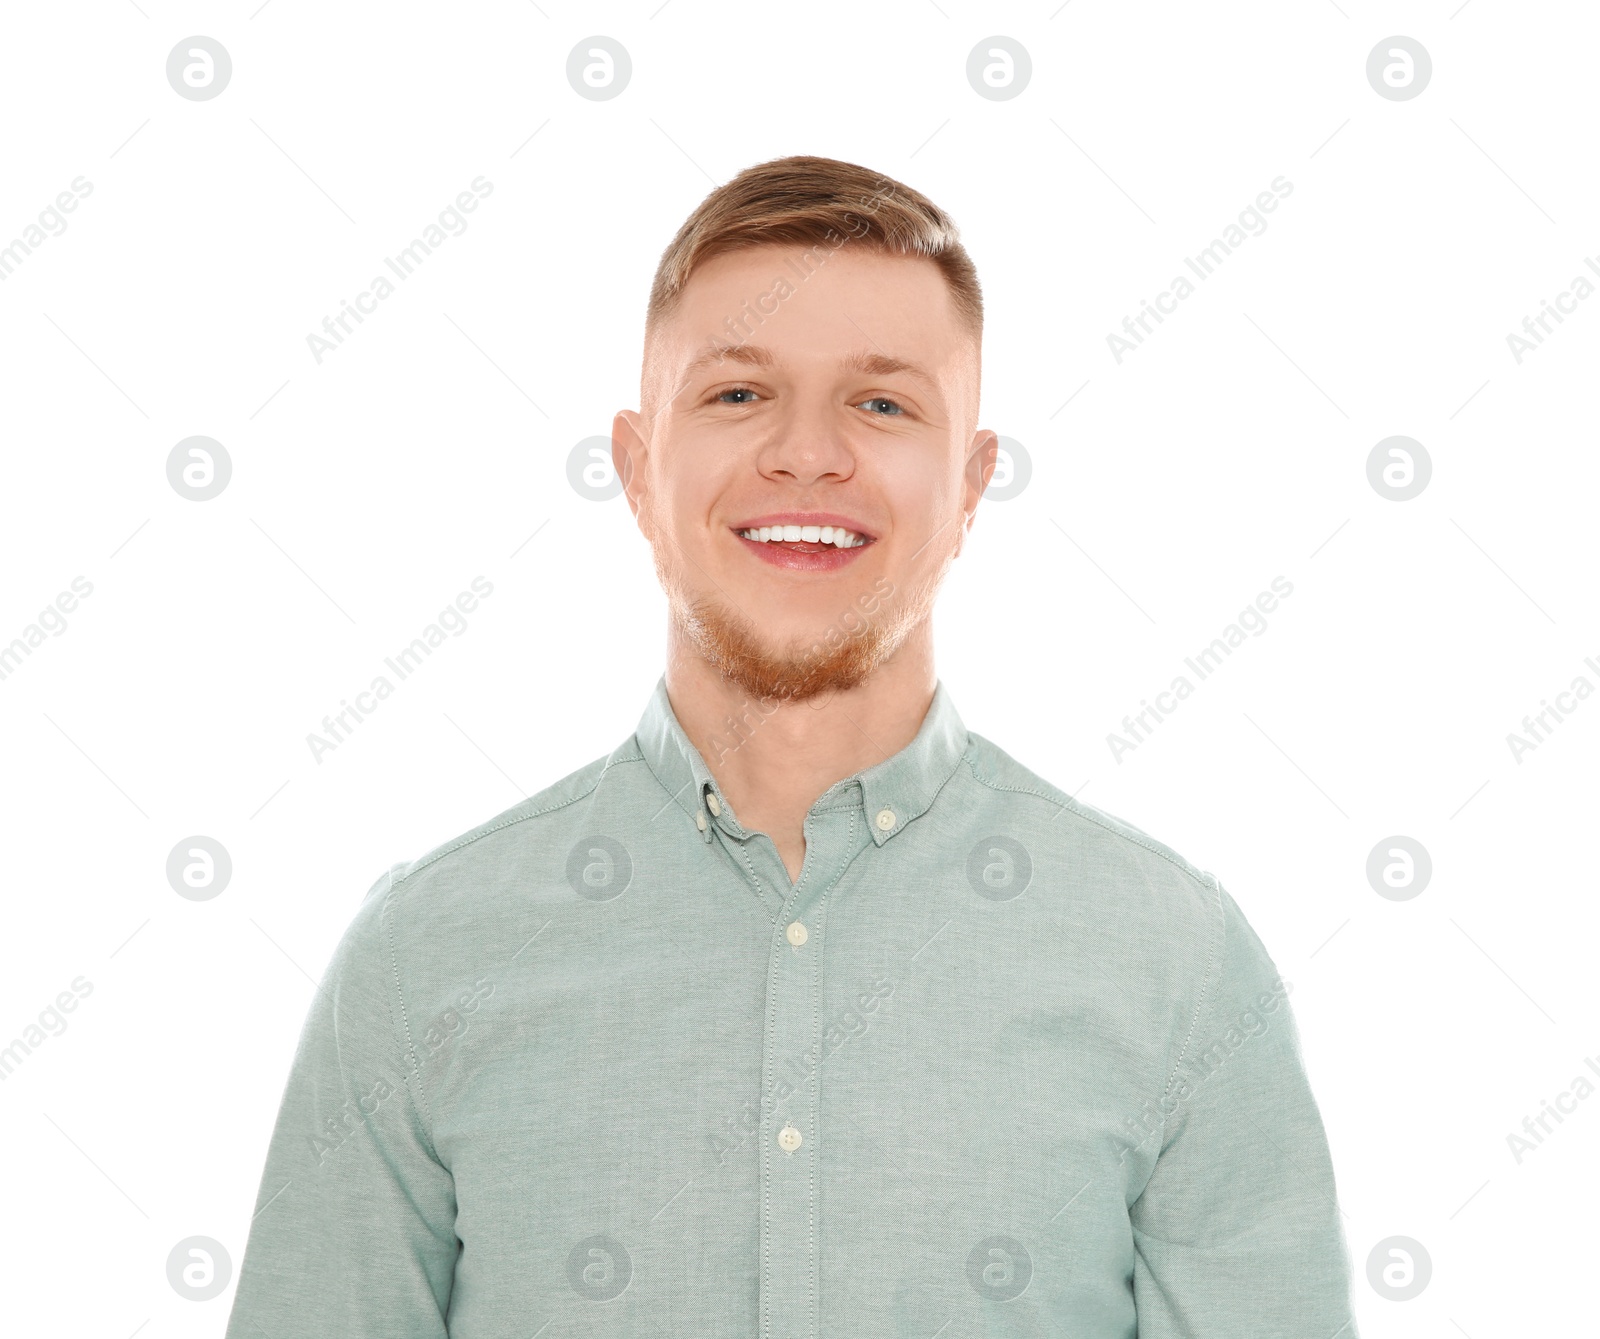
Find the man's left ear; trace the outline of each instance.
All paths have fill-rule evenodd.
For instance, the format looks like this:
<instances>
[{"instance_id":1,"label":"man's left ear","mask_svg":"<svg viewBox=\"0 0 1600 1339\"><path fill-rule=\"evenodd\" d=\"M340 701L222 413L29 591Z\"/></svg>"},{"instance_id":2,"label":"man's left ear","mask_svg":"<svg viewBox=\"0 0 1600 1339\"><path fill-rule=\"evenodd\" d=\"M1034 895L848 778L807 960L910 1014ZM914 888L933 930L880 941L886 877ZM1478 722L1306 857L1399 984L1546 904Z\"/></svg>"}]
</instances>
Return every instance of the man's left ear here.
<instances>
[{"instance_id":1,"label":"man's left ear","mask_svg":"<svg viewBox=\"0 0 1600 1339\"><path fill-rule=\"evenodd\" d=\"M996 467L998 450L998 435L991 430L979 430L974 436L971 449L963 471L963 508L965 515L961 535L962 539L973 522L976 510ZM959 540L956 553L960 552Z\"/></svg>"},{"instance_id":2,"label":"man's left ear","mask_svg":"<svg viewBox=\"0 0 1600 1339\"><path fill-rule=\"evenodd\" d=\"M629 410L620 410L614 416L612 430L612 460L614 470L623 484L624 495L640 529L648 540L650 537L648 517L641 512L646 474L642 466L648 450L639 413Z\"/></svg>"}]
</instances>

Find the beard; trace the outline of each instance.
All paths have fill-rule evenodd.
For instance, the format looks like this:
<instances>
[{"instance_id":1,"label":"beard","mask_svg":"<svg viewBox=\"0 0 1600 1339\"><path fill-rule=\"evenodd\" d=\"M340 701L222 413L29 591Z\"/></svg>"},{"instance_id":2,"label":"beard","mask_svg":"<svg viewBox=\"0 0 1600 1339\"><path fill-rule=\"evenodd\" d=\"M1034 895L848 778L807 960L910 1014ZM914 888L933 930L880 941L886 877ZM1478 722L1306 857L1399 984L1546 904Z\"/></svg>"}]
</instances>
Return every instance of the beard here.
<instances>
[{"instance_id":1,"label":"beard","mask_svg":"<svg viewBox=\"0 0 1600 1339\"><path fill-rule=\"evenodd\" d=\"M891 656L901 640L892 622L863 620L864 627L848 632L836 646L824 638L784 650L771 648L762 638L754 623L741 613L710 600L686 601L675 597L669 601L672 618L685 637L727 681L758 700L821 705L837 693L847 691L862 683Z\"/></svg>"}]
</instances>

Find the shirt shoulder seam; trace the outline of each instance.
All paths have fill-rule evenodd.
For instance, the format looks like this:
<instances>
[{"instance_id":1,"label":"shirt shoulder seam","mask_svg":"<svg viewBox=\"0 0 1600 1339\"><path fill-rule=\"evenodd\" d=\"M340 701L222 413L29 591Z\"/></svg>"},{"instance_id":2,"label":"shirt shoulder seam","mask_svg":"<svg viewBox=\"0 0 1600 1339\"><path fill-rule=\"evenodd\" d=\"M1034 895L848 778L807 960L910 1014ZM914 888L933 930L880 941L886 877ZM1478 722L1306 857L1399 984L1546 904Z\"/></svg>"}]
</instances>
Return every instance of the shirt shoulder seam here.
<instances>
[{"instance_id":1,"label":"shirt shoulder seam","mask_svg":"<svg viewBox=\"0 0 1600 1339\"><path fill-rule=\"evenodd\" d=\"M499 831L570 806L586 798L596 790L605 774L615 762L643 761L635 758L623 758L607 764L588 787L576 794L529 813L519 814L471 831L410 865L395 877L392 891L396 890L408 879L442 859Z\"/></svg>"},{"instance_id":2,"label":"shirt shoulder seam","mask_svg":"<svg viewBox=\"0 0 1600 1339\"><path fill-rule=\"evenodd\" d=\"M1053 794L1037 788L1003 783L992 780L979 772L969 754L966 760L975 780L992 790L1033 795L1058 804L1079 819L1092 824L1120 839L1140 847L1163 859L1202 889L1209 891L1208 877L1197 871L1174 853L1133 833L1121 830L1103 821L1077 803L1071 796L1061 792Z\"/></svg>"}]
</instances>

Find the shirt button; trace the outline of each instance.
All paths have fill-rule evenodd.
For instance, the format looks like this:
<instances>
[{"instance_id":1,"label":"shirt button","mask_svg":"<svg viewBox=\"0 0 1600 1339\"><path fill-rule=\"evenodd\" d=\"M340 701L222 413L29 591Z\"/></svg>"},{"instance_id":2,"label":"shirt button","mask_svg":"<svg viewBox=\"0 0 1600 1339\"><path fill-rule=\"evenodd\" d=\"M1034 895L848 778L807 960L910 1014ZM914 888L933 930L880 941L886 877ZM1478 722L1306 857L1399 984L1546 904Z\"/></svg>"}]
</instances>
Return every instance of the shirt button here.
<instances>
[{"instance_id":1,"label":"shirt button","mask_svg":"<svg viewBox=\"0 0 1600 1339\"><path fill-rule=\"evenodd\" d=\"M717 796L714 792L707 792L706 797L706 805L713 815L719 815L721 810L721 806Z\"/></svg>"},{"instance_id":2,"label":"shirt button","mask_svg":"<svg viewBox=\"0 0 1600 1339\"><path fill-rule=\"evenodd\" d=\"M897 819L895 813L890 809L886 808L879 811L874 819L879 830L888 831L896 826Z\"/></svg>"},{"instance_id":3,"label":"shirt button","mask_svg":"<svg viewBox=\"0 0 1600 1339\"><path fill-rule=\"evenodd\" d=\"M707 829L707 822L704 814L698 811L695 813L695 822L698 829L703 832Z\"/></svg>"},{"instance_id":4,"label":"shirt button","mask_svg":"<svg viewBox=\"0 0 1600 1339\"><path fill-rule=\"evenodd\" d=\"M804 924L798 920L790 923L786 928L785 933L787 940L793 945L797 947L806 943L808 938L808 931Z\"/></svg>"},{"instance_id":5,"label":"shirt button","mask_svg":"<svg viewBox=\"0 0 1600 1339\"><path fill-rule=\"evenodd\" d=\"M801 1132L790 1123L778 1132L777 1139L780 1146L785 1152L792 1153L800 1147L803 1142Z\"/></svg>"}]
</instances>

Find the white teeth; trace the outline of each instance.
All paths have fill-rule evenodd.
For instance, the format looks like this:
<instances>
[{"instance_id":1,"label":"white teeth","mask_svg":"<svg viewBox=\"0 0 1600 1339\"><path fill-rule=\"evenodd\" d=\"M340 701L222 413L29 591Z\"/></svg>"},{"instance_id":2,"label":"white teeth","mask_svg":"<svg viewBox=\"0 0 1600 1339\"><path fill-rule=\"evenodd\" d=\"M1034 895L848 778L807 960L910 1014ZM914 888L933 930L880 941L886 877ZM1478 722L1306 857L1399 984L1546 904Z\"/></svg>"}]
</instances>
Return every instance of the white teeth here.
<instances>
[{"instance_id":1,"label":"white teeth","mask_svg":"<svg viewBox=\"0 0 1600 1339\"><path fill-rule=\"evenodd\" d=\"M839 548L849 548L858 547L866 543L865 539L841 527L827 526L767 526L745 529L738 532L742 538L758 542L803 542L831 544Z\"/></svg>"}]
</instances>

